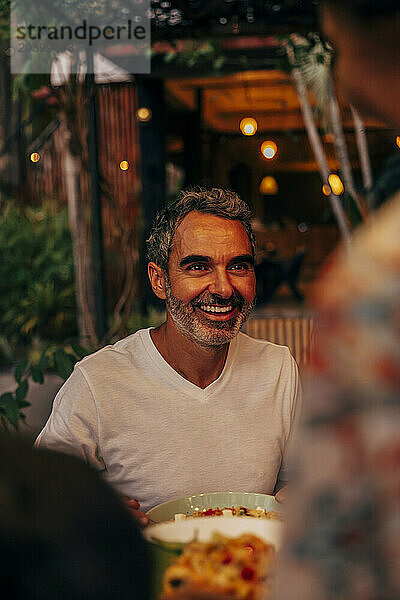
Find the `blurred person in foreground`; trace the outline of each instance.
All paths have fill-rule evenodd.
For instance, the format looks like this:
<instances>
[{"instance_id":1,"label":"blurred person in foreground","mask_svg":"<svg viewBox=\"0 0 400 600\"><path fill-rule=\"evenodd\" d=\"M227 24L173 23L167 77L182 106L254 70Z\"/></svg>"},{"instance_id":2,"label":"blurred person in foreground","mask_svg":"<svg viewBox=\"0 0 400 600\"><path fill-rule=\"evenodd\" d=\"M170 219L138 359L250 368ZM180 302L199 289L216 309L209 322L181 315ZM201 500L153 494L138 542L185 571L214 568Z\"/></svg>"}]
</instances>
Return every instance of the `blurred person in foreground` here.
<instances>
[{"instance_id":1,"label":"blurred person in foreground","mask_svg":"<svg viewBox=\"0 0 400 600\"><path fill-rule=\"evenodd\" d=\"M131 514L111 487L100 479L95 472L76 458L51 451L33 449L27 441L7 436L0 438L0 549L1 596L6 599L37 600L148 600L149 575L145 543Z\"/></svg>"},{"instance_id":2,"label":"blurred person in foreground","mask_svg":"<svg viewBox=\"0 0 400 600\"><path fill-rule=\"evenodd\" d=\"M292 493L289 529L278 589L278 600L393 600L400 597L400 194L396 194L366 225L355 232L350 252L339 250L329 262L314 291L314 305L319 320L317 327L316 353L310 379L311 386L305 395L304 416L297 451L298 477ZM321 3L322 29L337 53L336 77L347 97L365 115L384 119L389 126L400 128L400 63L399 42L400 4L398 0L327 0Z\"/></svg>"}]
</instances>

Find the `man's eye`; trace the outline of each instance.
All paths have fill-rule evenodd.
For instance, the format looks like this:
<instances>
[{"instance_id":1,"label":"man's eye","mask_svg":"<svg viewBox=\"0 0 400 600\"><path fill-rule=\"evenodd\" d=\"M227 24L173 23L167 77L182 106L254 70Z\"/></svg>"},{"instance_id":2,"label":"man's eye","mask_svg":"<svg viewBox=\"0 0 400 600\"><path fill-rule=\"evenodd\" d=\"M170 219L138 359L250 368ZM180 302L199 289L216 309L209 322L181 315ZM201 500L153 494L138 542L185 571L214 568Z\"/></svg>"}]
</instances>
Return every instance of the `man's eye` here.
<instances>
[{"instance_id":1,"label":"man's eye","mask_svg":"<svg viewBox=\"0 0 400 600\"><path fill-rule=\"evenodd\" d=\"M189 265L187 269L187 270L192 271L201 271L206 269L208 267L204 264L200 263L194 263L196 264Z\"/></svg>"},{"instance_id":2,"label":"man's eye","mask_svg":"<svg viewBox=\"0 0 400 600\"><path fill-rule=\"evenodd\" d=\"M248 270L251 268L249 264L245 263L239 263L231 265L230 270L240 271L243 270Z\"/></svg>"}]
</instances>

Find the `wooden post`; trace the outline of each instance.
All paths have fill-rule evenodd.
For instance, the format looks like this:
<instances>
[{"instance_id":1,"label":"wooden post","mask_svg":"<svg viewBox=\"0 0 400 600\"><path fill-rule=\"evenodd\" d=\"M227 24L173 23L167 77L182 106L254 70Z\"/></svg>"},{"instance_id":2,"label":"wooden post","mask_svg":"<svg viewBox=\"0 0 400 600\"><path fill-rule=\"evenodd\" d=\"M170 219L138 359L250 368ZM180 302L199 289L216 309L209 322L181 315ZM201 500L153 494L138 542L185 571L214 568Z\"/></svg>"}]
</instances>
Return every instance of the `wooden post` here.
<instances>
[{"instance_id":1,"label":"wooden post","mask_svg":"<svg viewBox=\"0 0 400 600\"><path fill-rule=\"evenodd\" d=\"M107 330L107 319L105 289L105 276L103 242L102 210L101 195L99 181L100 175L99 171L96 103L95 87L93 63L93 53L89 51L87 54L87 71L86 80L87 92L89 101L88 106L88 131L87 138L88 160L88 167L90 182L91 214L92 267L94 278L95 305L96 321L96 331L99 342L103 339Z\"/></svg>"},{"instance_id":2,"label":"wooden post","mask_svg":"<svg viewBox=\"0 0 400 600\"><path fill-rule=\"evenodd\" d=\"M80 343L84 346L96 347L98 343L88 299L88 269L90 262L87 231L87 221L80 192L81 158L72 155L70 149L70 140L71 134L64 122L62 128L64 141L62 166L68 206L69 223L73 246L75 281L75 288L77 311L77 319Z\"/></svg>"}]
</instances>

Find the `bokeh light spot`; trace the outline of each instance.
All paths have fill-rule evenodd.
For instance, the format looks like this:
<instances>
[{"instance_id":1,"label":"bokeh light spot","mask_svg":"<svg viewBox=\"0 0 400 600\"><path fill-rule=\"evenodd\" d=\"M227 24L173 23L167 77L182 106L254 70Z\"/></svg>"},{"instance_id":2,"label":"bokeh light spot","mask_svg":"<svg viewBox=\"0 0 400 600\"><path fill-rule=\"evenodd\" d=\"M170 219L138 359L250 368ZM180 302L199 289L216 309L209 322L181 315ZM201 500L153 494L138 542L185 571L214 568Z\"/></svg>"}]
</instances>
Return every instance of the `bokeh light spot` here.
<instances>
[{"instance_id":1,"label":"bokeh light spot","mask_svg":"<svg viewBox=\"0 0 400 600\"><path fill-rule=\"evenodd\" d=\"M261 152L265 158L270 159L272 159L276 154L277 150L277 146L275 142L268 140L269 141L264 141L261 146Z\"/></svg>"},{"instance_id":2,"label":"bokeh light spot","mask_svg":"<svg viewBox=\"0 0 400 600\"><path fill-rule=\"evenodd\" d=\"M255 119L250 117L246 117L241 120L239 125L241 133L244 135L250 136L255 134L257 130L258 125L256 120Z\"/></svg>"},{"instance_id":3,"label":"bokeh light spot","mask_svg":"<svg viewBox=\"0 0 400 600\"><path fill-rule=\"evenodd\" d=\"M265 176L262 180L260 184L259 189L260 193L264 195L274 195L278 193L278 186L277 182L275 178L271 176Z\"/></svg>"},{"instance_id":4,"label":"bokeh light spot","mask_svg":"<svg viewBox=\"0 0 400 600\"><path fill-rule=\"evenodd\" d=\"M152 114L151 110L147 107L140 107L136 112L137 119L141 122L146 122L150 120L152 115Z\"/></svg>"},{"instance_id":5,"label":"bokeh light spot","mask_svg":"<svg viewBox=\"0 0 400 600\"><path fill-rule=\"evenodd\" d=\"M340 178L337 174L332 174L328 176L328 181L332 191L335 195L339 195L343 194L344 190L344 187L342 182Z\"/></svg>"},{"instance_id":6,"label":"bokeh light spot","mask_svg":"<svg viewBox=\"0 0 400 600\"><path fill-rule=\"evenodd\" d=\"M35 152L33 152L32 154L31 152L30 158L31 162L35 163L39 162L39 161L41 157L39 153Z\"/></svg>"},{"instance_id":7,"label":"bokeh light spot","mask_svg":"<svg viewBox=\"0 0 400 600\"><path fill-rule=\"evenodd\" d=\"M324 184L322 187L322 191L325 196L329 196L331 193L331 189L329 185L328 184Z\"/></svg>"}]
</instances>

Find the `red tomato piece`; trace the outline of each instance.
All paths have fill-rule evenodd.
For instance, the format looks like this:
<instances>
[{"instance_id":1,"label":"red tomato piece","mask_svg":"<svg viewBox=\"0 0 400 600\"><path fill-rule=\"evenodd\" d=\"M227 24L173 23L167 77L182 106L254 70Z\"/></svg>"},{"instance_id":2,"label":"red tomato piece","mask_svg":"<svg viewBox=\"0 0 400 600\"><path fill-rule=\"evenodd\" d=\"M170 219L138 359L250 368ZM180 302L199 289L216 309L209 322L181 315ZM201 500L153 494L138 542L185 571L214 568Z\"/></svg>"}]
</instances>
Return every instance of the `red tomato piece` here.
<instances>
[{"instance_id":1,"label":"red tomato piece","mask_svg":"<svg viewBox=\"0 0 400 600\"><path fill-rule=\"evenodd\" d=\"M251 568L246 566L242 568L241 575L242 579L248 581L253 580L255 575L255 571Z\"/></svg>"}]
</instances>

